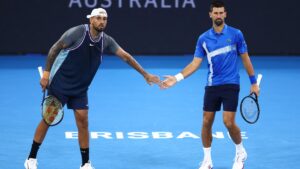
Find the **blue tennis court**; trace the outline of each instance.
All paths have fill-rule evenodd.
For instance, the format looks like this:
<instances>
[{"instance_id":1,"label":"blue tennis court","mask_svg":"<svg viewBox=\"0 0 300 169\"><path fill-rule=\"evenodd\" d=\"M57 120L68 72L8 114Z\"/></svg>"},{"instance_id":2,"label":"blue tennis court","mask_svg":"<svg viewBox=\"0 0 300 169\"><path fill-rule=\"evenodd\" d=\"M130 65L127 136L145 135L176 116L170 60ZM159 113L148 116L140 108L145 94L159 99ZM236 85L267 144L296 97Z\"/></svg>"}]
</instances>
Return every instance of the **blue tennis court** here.
<instances>
[{"instance_id":1,"label":"blue tennis court","mask_svg":"<svg viewBox=\"0 0 300 169\"><path fill-rule=\"evenodd\" d=\"M96 169L197 169L203 157L200 133L202 118L202 105L207 67L205 62L195 74L172 88L162 91L156 86L149 86L140 75L115 56L106 56L89 90L89 97L90 111L89 115L90 137L90 158L93 165ZM250 125L243 121L238 111L236 119L241 129L245 147L248 153L248 158L245 169L298 169L300 165L300 124L299 102L300 90L300 57L282 56L253 56L252 60L256 73L262 73L261 92L259 99L261 107L261 115L259 120L255 125ZM45 55L24 55L22 56L0 56L0 75L1 79L0 96L0 111L2 115L0 119L0 135L1 141L0 150L0 168L12 169L23 168L23 163L29 152L33 137L34 131L41 118L40 111L40 103L42 98L37 67L45 64ZM50 129L42 145L38 155L38 167L42 169L72 169L79 168L81 161L73 112L65 109L65 116L61 124ZM235 152L235 148L223 124L220 111L216 116L213 131L212 157L215 169L231 169ZM184 56L136 56L137 61L151 73L160 75L175 74L191 61L192 55ZM241 87L240 98L249 93L250 83L245 71L241 68Z\"/></svg>"}]
</instances>

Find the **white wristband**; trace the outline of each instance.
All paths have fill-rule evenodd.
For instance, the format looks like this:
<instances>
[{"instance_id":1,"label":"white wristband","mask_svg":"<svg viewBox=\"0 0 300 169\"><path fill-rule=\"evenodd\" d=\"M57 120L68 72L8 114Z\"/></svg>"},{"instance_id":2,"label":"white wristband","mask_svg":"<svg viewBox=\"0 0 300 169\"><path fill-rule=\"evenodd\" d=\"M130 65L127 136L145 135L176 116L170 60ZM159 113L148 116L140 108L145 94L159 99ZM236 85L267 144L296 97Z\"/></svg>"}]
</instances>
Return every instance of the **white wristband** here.
<instances>
[{"instance_id":1,"label":"white wristband","mask_svg":"<svg viewBox=\"0 0 300 169\"><path fill-rule=\"evenodd\" d=\"M184 79L184 77L182 73L179 73L175 75L176 81L178 82Z\"/></svg>"}]
</instances>

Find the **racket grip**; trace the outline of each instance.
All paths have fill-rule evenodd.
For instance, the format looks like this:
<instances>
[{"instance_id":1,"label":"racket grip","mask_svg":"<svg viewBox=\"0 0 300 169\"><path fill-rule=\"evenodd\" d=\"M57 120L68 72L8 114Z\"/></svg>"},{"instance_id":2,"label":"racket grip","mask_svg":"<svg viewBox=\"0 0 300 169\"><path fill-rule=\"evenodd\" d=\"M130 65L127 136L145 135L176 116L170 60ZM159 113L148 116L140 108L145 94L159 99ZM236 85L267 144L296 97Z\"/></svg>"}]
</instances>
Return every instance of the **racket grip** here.
<instances>
[{"instance_id":1,"label":"racket grip","mask_svg":"<svg viewBox=\"0 0 300 169\"><path fill-rule=\"evenodd\" d=\"M43 76L43 71L42 66L39 66L38 69L40 76L41 79Z\"/></svg>"},{"instance_id":2,"label":"racket grip","mask_svg":"<svg viewBox=\"0 0 300 169\"><path fill-rule=\"evenodd\" d=\"M262 79L262 74L258 74L257 79L257 85L259 86Z\"/></svg>"}]
</instances>

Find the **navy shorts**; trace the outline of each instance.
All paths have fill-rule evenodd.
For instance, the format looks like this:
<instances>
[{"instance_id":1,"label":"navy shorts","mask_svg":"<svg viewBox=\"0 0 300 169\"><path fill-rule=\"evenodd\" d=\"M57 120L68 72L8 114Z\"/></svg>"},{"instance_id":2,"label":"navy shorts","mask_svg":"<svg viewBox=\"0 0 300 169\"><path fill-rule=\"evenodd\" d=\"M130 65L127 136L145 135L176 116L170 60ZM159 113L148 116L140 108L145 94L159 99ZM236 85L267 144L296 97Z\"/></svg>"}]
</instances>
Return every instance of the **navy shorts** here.
<instances>
[{"instance_id":1,"label":"navy shorts","mask_svg":"<svg viewBox=\"0 0 300 169\"><path fill-rule=\"evenodd\" d=\"M209 111L213 112L220 111L221 107L222 104L223 106L223 111L229 111L236 112L238 104L239 96L240 86L236 84L225 84L227 85L211 86L206 86L205 88L204 103L203 110L205 111Z\"/></svg>"},{"instance_id":2,"label":"navy shorts","mask_svg":"<svg viewBox=\"0 0 300 169\"><path fill-rule=\"evenodd\" d=\"M87 93L85 93L80 95L74 96L67 96L54 91L55 90L48 90L48 95L52 95L54 96L61 102L63 106L66 104L68 109L88 109L88 98Z\"/></svg>"}]
</instances>

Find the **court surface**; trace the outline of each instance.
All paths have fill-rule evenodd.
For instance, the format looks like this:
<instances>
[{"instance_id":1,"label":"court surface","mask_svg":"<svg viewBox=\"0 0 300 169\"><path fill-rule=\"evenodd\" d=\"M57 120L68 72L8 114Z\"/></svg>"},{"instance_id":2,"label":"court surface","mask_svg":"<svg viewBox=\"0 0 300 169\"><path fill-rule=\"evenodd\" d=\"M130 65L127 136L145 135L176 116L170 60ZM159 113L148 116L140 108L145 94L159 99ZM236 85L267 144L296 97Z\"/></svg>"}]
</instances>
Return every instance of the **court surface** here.
<instances>
[{"instance_id":1,"label":"court surface","mask_svg":"<svg viewBox=\"0 0 300 169\"><path fill-rule=\"evenodd\" d=\"M90 158L95 169L198 169L198 165L203 156L200 134L202 119L202 103L207 67L206 62L202 64L200 69L193 75L172 88L162 91L156 86L148 86L141 76L118 58L114 56L106 56L89 90L89 101L90 111L89 115L90 137ZM300 114L299 110L300 100L300 57L280 56L270 56L258 57L254 56L252 59L256 72L264 74L261 84L261 95L259 99L261 106L261 117L256 124L250 125L243 121L238 111L236 119L241 129L245 147L248 153L245 169L298 169L300 165ZM40 110L40 105L42 94L39 84L39 75L36 67L45 63L45 56L38 55L25 55L21 56L0 56L0 110L1 114L0 121L0 169L22 169L25 158L27 158L31 145L35 128L41 119ZM73 111L65 109L65 117L61 124L50 129L40 149L38 156L38 169L78 169L81 162ZM222 122L222 114L218 111L213 128L213 135L212 156L215 169L231 169L234 156L235 148ZM169 74L174 75L193 59L191 55L185 56L136 56L136 58L145 69L153 74L164 75ZM249 93L250 83L245 71L241 68L241 87L240 98Z\"/></svg>"}]
</instances>

